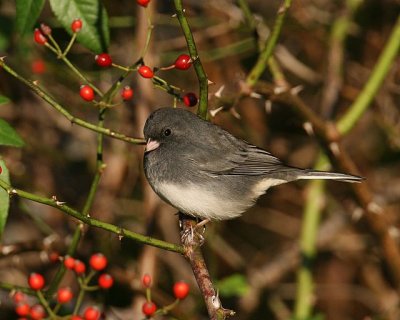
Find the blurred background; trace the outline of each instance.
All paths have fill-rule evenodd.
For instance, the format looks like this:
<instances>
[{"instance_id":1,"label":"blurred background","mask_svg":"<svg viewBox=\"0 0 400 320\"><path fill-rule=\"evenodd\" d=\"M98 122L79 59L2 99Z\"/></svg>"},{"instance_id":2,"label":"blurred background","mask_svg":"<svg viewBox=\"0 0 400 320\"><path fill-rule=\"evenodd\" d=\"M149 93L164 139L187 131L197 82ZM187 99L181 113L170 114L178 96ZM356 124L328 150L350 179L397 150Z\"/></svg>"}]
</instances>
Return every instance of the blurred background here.
<instances>
[{"instance_id":1,"label":"blurred background","mask_svg":"<svg viewBox=\"0 0 400 320\"><path fill-rule=\"evenodd\" d=\"M400 12L399 0L338 1L305 0L292 2L274 57L285 78L284 86L302 86L300 97L324 119L334 120L347 110L365 84ZM223 306L237 311L236 319L289 319L294 309L296 293L296 273L300 264L299 241L305 201L310 187L305 181L272 188L242 217L228 222L213 222L207 226L203 250L212 278L219 289ZM348 184L328 183L319 201L322 213L317 243L317 254L313 273L315 282L314 319L400 319L399 293L382 257L380 244L360 217L361 211ZM96 133L71 123L18 81L0 70L0 93L10 99L10 103L0 106L0 116L13 126L27 144L21 149L0 147L0 154L9 169L13 186L49 198L54 196L80 211L85 202L96 168ZM207 319L207 313L189 265L181 255L155 248L94 228L86 228L75 256L85 261L94 252L101 251L110 259L109 272L117 279L114 287L107 293L89 295L87 299L102 302L108 319L140 319L144 293L139 280L146 272L154 277L153 298L160 307L173 301L172 284L179 279L190 283L191 293L166 319ZM247 23L238 1L183 1L187 16L207 75L214 84L210 85L209 109L215 109L222 104L214 94L223 86L222 97L229 100L236 97L247 74L256 61L259 44L265 41L275 20L281 1L248 1L254 16L253 25ZM180 243L176 210L161 201L152 191L144 177L142 167L143 147L106 137L104 147L105 167L90 215L94 218L173 243ZM373 103L354 128L343 140L343 144L373 192L375 203L390 208L394 237L398 237L400 198L400 120L399 98L400 62L397 58ZM47 258L51 252L65 253L78 222L55 209L19 198L12 198L10 213L2 240L2 247L16 245L12 253L3 251L0 256L0 281L26 286L26 275L33 271L42 271L49 280L59 267ZM262 99L244 98L233 109L220 111L211 120L237 136L268 150L289 164L301 167L313 167L321 147L317 138L306 133L301 119L293 108L275 103L270 106ZM35 80L71 114L92 123L97 123L98 109L80 98L79 89L81 83L55 55L33 41L32 31L22 36L15 31L15 3L10 1L0 1L0 53L15 70L29 79ZM127 66L137 61L145 42L148 28L145 10L133 1L103 1L109 16L110 38L109 53L117 64ZM153 86L152 82L133 73L123 82L134 89L134 98L109 110L106 115L105 127L135 137L141 137L145 120L150 112L160 106L173 106L174 97ZM188 51L171 1L152 1L147 10L154 27L148 51L144 58L147 65L160 67L172 64L178 55ZM70 61L105 92L122 73L117 69L101 69L95 64L93 52L76 43L69 54ZM198 92L198 83L194 69L159 71L156 75L186 92ZM38 21L52 26L54 38L64 47L70 37L57 22L47 2ZM7 291L0 291L0 313L7 319L14 319L13 306ZM342 39L335 37L336 27L343 18L348 22ZM267 70L261 78L265 81L279 86ZM74 277L67 274L62 283L74 286ZM181 101L177 106L187 108Z\"/></svg>"}]
</instances>

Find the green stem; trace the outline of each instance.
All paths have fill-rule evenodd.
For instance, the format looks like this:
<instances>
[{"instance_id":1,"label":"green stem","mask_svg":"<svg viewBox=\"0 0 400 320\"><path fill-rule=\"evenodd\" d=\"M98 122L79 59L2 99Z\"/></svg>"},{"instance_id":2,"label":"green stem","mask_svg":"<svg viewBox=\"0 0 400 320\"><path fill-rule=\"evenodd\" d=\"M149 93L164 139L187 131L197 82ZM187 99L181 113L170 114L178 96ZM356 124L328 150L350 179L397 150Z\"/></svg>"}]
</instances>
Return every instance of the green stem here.
<instances>
[{"instance_id":1,"label":"green stem","mask_svg":"<svg viewBox=\"0 0 400 320\"><path fill-rule=\"evenodd\" d=\"M87 286L96 273L97 272L91 269L89 274L79 282L80 289L75 306L73 312L74 316L75 315L79 312L80 307L82 304L86 291Z\"/></svg>"},{"instance_id":2,"label":"green stem","mask_svg":"<svg viewBox=\"0 0 400 320\"><path fill-rule=\"evenodd\" d=\"M135 144L145 144L145 140L138 138L134 138L118 133L106 128L102 128L93 124L87 122L81 119L77 118L72 115L63 107L50 96L41 88L30 81L24 78L16 72L4 62L4 59L0 59L0 66L8 73L29 87L40 97L48 103L55 109L59 112L71 122L88 129L123 141Z\"/></svg>"},{"instance_id":3,"label":"green stem","mask_svg":"<svg viewBox=\"0 0 400 320\"><path fill-rule=\"evenodd\" d=\"M54 312L51 309L45 297L42 292L43 291L38 290L36 293L37 296L39 301L43 306L50 317L52 319L56 319L58 318Z\"/></svg>"},{"instance_id":4,"label":"green stem","mask_svg":"<svg viewBox=\"0 0 400 320\"><path fill-rule=\"evenodd\" d=\"M66 57L72 46L75 41L76 37L77 37L77 33L75 32L74 32L66 48L62 54L65 58Z\"/></svg>"},{"instance_id":5,"label":"green stem","mask_svg":"<svg viewBox=\"0 0 400 320\"><path fill-rule=\"evenodd\" d=\"M205 119L207 118L208 100L208 79L201 62L198 53L191 29L185 16L182 4L182 0L174 0L177 17L185 37L189 53L193 61L193 65L198 79L200 91L199 96L199 103L198 112L199 116Z\"/></svg>"},{"instance_id":6,"label":"green stem","mask_svg":"<svg viewBox=\"0 0 400 320\"><path fill-rule=\"evenodd\" d=\"M65 274L66 270L66 269L63 263L60 265L49 286L44 295L48 298L52 297L57 290ZM80 240L82 233L83 224L81 223L80 222L74 232L71 243L70 244L67 251L67 255L73 256L76 250Z\"/></svg>"},{"instance_id":7,"label":"green stem","mask_svg":"<svg viewBox=\"0 0 400 320\"><path fill-rule=\"evenodd\" d=\"M341 134L345 134L351 130L368 107L382 84L394 60L398 54L400 46L400 16L399 16L391 34L378 60L373 69L368 81L361 92L345 114L340 119L337 124L337 129Z\"/></svg>"},{"instance_id":8,"label":"green stem","mask_svg":"<svg viewBox=\"0 0 400 320\"><path fill-rule=\"evenodd\" d=\"M247 1L245 0L237 0L237 2L243 13L246 23L251 30L255 30L256 28L256 24L253 13L251 11Z\"/></svg>"},{"instance_id":9,"label":"green stem","mask_svg":"<svg viewBox=\"0 0 400 320\"><path fill-rule=\"evenodd\" d=\"M23 286L19 286L14 284L8 283L4 283L0 282L0 288L9 291L20 291L28 295L34 296L36 293L36 292L29 288Z\"/></svg>"},{"instance_id":10,"label":"green stem","mask_svg":"<svg viewBox=\"0 0 400 320\"><path fill-rule=\"evenodd\" d=\"M103 172L105 165L103 161L103 143L104 137L102 134L98 134L97 139L97 147L96 168L96 172L91 185L88 196L85 203L82 213L86 216L89 216L89 211L93 204L95 196L101 176ZM104 122L104 109L99 111L99 119L98 126L103 128Z\"/></svg>"},{"instance_id":11,"label":"green stem","mask_svg":"<svg viewBox=\"0 0 400 320\"><path fill-rule=\"evenodd\" d=\"M176 300L172 303L166 306L165 306L158 310L160 314L164 314L165 315L167 314L172 310L178 305L180 301L179 299L174 299Z\"/></svg>"},{"instance_id":12,"label":"green stem","mask_svg":"<svg viewBox=\"0 0 400 320\"><path fill-rule=\"evenodd\" d=\"M147 23L147 31L145 44L142 50L141 56L143 59L148 50L152 33L152 31L154 28L154 27L151 20L148 8L145 8L145 11Z\"/></svg>"},{"instance_id":13,"label":"green stem","mask_svg":"<svg viewBox=\"0 0 400 320\"><path fill-rule=\"evenodd\" d=\"M73 217L83 222L88 225L108 231L116 234L120 237L126 237L142 243L177 253L183 254L183 249L181 246L139 234L123 228L83 215L82 213L68 206L64 203L57 200L43 197L18 189L14 188L2 180L0 180L0 187L7 191L11 196L15 195L35 202L40 203L56 208L72 217Z\"/></svg>"},{"instance_id":14,"label":"green stem","mask_svg":"<svg viewBox=\"0 0 400 320\"><path fill-rule=\"evenodd\" d=\"M310 183L307 195L307 200L304 211L303 217L302 228L300 238L301 265L297 273L297 288L295 309L294 314L296 320L302 320L309 319L311 315L314 303L313 298L314 293L313 272L313 266L316 253L316 243L318 228L321 216L321 200L324 196L324 192L325 182L322 180L315 180ZM329 165L328 158L321 153L315 166L315 170L326 170Z\"/></svg>"},{"instance_id":15,"label":"green stem","mask_svg":"<svg viewBox=\"0 0 400 320\"><path fill-rule=\"evenodd\" d=\"M248 76L246 80L247 85L251 87L256 83L261 76L265 69L267 65L268 61L272 54L276 44L281 31L286 14L291 5L292 0L284 0L283 4L278 11L276 20L271 33L267 40L266 44L264 48L260 54L256 63L253 67Z\"/></svg>"},{"instance_id":16,"label":"green stem","mask_svg":"<svg viewBox=\"0 0 400 320\"><path fill-rule=\"evenodd\" d=\"M89 211L93 203L95 195L101 175L103 168L102 154L103 146L103 135L98 133L97 167L97 170L92 182L91 187L82 212L83 215L87 216L89 215ZM49 288L46 293L46 296L52 296L57 289L60 283L63 278L66 271L64 264L61 264L56 274L53 279ZM67 254L73 256L78 246L80 240L82 236L82 231L83 225L79 224L76 228L73 237L72 241L69 246ZM103 112L99 110L99 127L103 127Z\"/></svg>"},{"instance_id":17,"label":"green stem","mask_svg":"<svg viewBox=\"0 0 400 320\"><path fill-rule=\"evenodd\" d=\"M79 77L83 82L84 84L88 84L96 93L98 95L101 97L103 96L103 93L92 83L70 62L68 58L63 55L62 54L59 58Z\"/></svg>"},{"instance_id":18,"label":"green stem","mask_svg":"<svg viewBox=\"0 0 400 320\"><path fill-rule=\"evenodd\" d=\"M54 52L58 55L61 54L62 51L58 44L55 40L51 34L49 34L48 37L50 40L50 41L54 47L55 49L56 50L52 52Z\"/></svg>"}]
</instances>

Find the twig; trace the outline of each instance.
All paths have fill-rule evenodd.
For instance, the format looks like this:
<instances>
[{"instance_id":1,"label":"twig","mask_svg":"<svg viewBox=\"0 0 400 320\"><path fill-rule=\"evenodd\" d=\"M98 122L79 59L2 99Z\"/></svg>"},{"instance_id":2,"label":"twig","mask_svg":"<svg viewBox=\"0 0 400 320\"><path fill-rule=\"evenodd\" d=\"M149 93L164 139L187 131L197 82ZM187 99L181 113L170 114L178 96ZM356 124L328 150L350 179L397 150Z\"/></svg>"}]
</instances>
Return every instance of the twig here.
<instances>
[{"instance_id":1,"label":"twig","mask_svg":"<svg viewBox=\"0 0 400 320\"><path fill-rule=\"evenodd\" d=\"M182 247L178 245L170 243L147 236L142 235L131 231L90 217L91 216L84 215L80 212L68 206L54 197L52 199L43 197L18 189L14 188L0 179L0 187L8 192L10 196L17 196L56 208L72 217L73 217L83 222L88 225L106 230L107 231L117 234L121 238L126 237L135 240L139 242L170 251L182 254L185 252Z\"/></svg>"},{"instance_id":2,"label":"twig","mask_svg":"<svg viewBox=\"0 0 400 320\"><path fill-rule=\"evenodd\" d=\"M367 82L362 91L346 113L338 122L337 125L338 130L341 134L345 134L353 128L355 124L371 103L382 84L394 60L398 54L400 46L400 16L399 16L391 34Z\"/></svg>"},{"instance_id":3,"label":"twig","mask_svg":"<svg viewBox=\"0 0 400 320\"><path fill-rule=\"evenodd\" d=\"M334 21L330 35L328 56L327 57L327 67L324 85L322 92L321 104L322 114L325 118L330 118L332 115L334 106L338 99L339 93L343 84L343 66L345 41L349 32L350 27L352 23L353 16L356 10L361 4L362 1L350 1L346 1L346 7L340 15ZM356 4L351 5L354 2Z\"/></svg>"},{"instance_id":4,"label":"twig","mask_svg":"<svg viewBox=\"0 0 400 320\"><path fill-rule=\"evenodd\" d=\"M184 12L181 0L174 0L174 4L177 16L187 43L188 50L192 60L193 60L193 65L198 79L199 85L199 102L198 113L201 118L206 119L207 115L208 103L208 78L204 70L203 66L199 57L195 42L190 27L186 18Z\"/></svg>"},{"instance_id":5,"label":"twig","mask_svg":"<svg viewBox=\"0 0 400 320\"><path fill-rule=\"evenodd\" d=\"M93 131L127 142L134 144L145 144L144 140L140 138L135 138L129 137L125 135L111 130L107 128L102 128L96 125L87 122L72 115L62 106L57 102L48 94L41 88L32 82L26 79L20 75L14 70L6 64L4 58L0 58L0 67L2 68L11 75L26 85L40 97L48 103L55 109L59 112L71 122L86 128Z\"/></svg>"},{"instance_id":6,"label":"twig","mask_svg":"<svg viewBox=\"0 0 400 320\"><path fill-rule=\"evenodd\" d=\"M254 86L261 76L265 69L267 65L268 61L272 54L276 44L281 31L286 14L291 4L292 0L284 0L284 2L281 6L278 11L276 20L271 33L267 40L267 41L263 50L260 54L256 63L253 67L246 79L246 84L251 87Z\"/></svg>"},{"instance_id":7,"label":"twig","mask_svg":"<svg viewBox=\"0 0 400 320\"><path fill-rule=\"evenodd\" d=\"M314 260L316 255L317 245L317 234L320 226L321 214L321 200L324 196L326 184L324 180L315 180L310 182L307 197L307 201L304 210L302 227L300 239L301 264L297 272L297 286L296 301L294 315L296 319L306 319L310 317L312 313L312 308L315 302L313 298L314 291L313 270ZM315 166L315 170L326 170L329 165L328 159L323 154L319 158Z\"/></svg>"}]
</instances>

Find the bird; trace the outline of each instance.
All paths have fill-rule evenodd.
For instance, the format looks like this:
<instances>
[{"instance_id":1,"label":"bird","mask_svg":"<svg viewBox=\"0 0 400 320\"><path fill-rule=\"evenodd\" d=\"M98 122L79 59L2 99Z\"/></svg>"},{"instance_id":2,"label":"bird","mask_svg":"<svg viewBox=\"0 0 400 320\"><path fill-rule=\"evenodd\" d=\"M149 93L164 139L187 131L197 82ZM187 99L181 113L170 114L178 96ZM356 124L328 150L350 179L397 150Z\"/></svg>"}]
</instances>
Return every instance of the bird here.
<instances>
[{"instance_id":1,"label":"bird","mask_svg":"<svg viewBox=\"0 0 400 320\"><path fill-rule=\"evenodd\" d=\"M233 219L240 216L255 204L257 199L271 187L296 180L309 179L326 179L352 183L361 182L364 178L354 175L297 168L285 164L271 153L234 136L220 127L208 121L202 119L188 110L181 108L164 107L153 111L146 120L143 131L146 142L143 160L144 173L151 187L158 196L184 214L205 221Z\"/></svg>"}]
</instances>

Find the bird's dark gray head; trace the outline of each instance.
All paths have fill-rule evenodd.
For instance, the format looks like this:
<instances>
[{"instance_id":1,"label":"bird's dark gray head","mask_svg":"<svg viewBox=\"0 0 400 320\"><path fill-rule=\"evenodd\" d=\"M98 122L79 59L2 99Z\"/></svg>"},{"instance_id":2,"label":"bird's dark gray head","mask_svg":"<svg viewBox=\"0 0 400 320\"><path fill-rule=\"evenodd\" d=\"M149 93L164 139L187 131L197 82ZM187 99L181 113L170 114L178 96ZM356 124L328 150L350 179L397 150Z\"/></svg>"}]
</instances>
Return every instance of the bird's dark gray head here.
<instances>
[{"instance_id":1,"label":"bird's dark gray head","mask_svg":"<svg viewBox=\"0 0 400 320\"><path fill-rule=\"evenodd\" d=\"M179 144L185 143L187 139L191 140L199 135L202 135L204 131L202 127L208 126L207 122L200 119L194 114L187 110L179 108L175 108L165 107L167 108L162 108L155 111L148 117L144 127L144 136L147 142L146 151L147 152L151 151L166 143L171 145L176 143Z\"/></svg>"}]
</instances>

